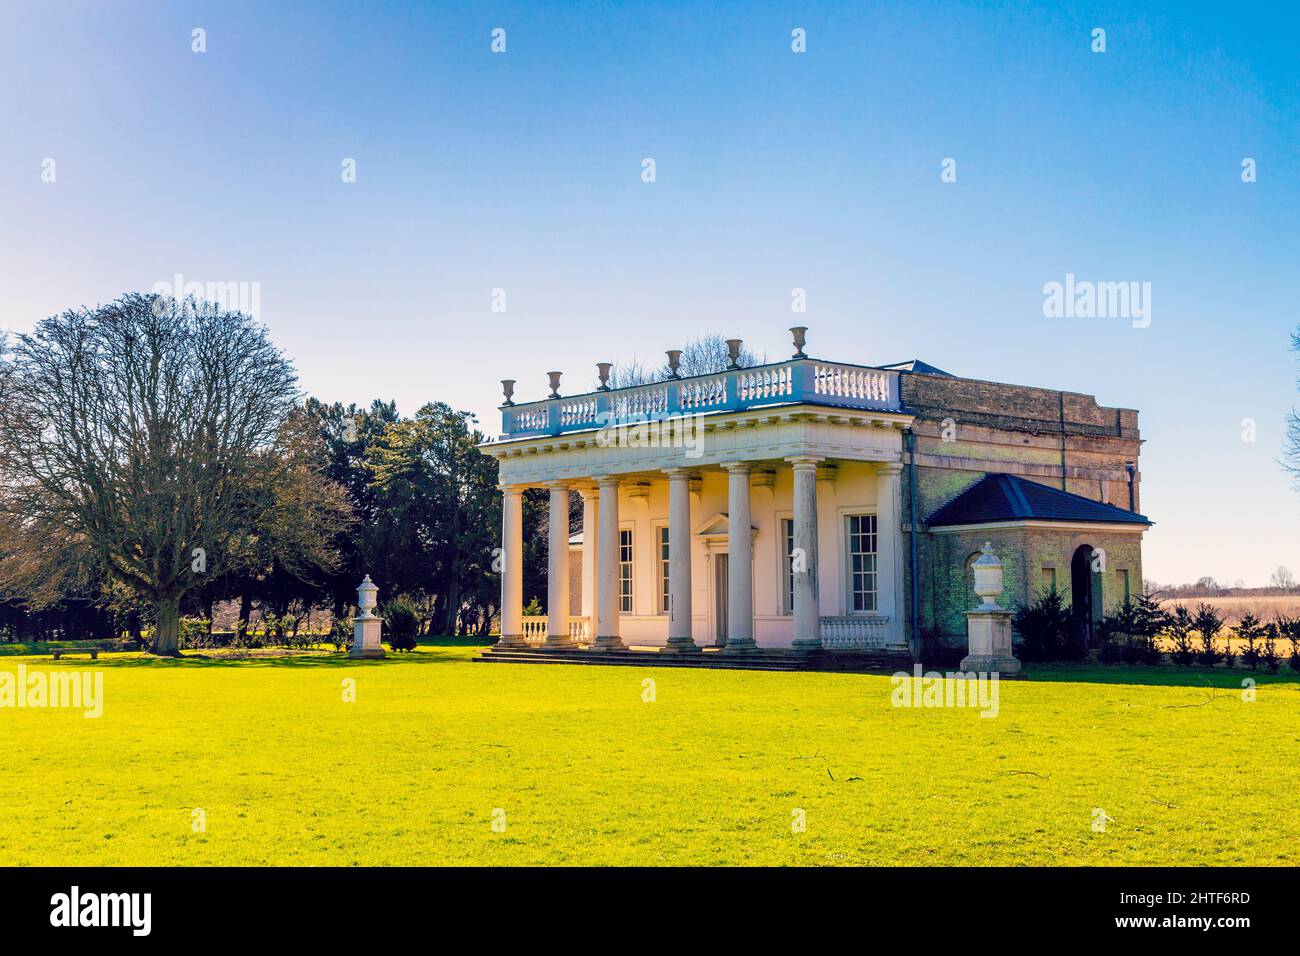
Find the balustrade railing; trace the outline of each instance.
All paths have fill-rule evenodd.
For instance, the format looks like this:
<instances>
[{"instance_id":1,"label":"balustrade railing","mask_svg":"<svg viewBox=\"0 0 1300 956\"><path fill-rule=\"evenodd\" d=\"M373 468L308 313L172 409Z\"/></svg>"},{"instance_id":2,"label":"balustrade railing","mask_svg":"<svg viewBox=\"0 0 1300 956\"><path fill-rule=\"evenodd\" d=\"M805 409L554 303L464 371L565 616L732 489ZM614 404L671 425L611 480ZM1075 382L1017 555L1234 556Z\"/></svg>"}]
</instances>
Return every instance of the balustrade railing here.
<instances>
[{"instance_id":1,"label":"balustrade railing","mask_svg":"<svg viewBox=\"0 0 1300 956\"><path fill-rule=\"evenodd\" d=\"M544 644L548 627L548 618L544 615L524 615L522 619L524 640L527 645L540 646ZM590 632L590 618L585 616L569 616L568 621L568 628L569 634L576 642L585 644L591 643Z\"/></svg>"},{"instance_id":2,"label":"balustrade railing","mask_svg":"<svg viewBox=\"0 0 1300 956\"><path fill-rule=\"evenodd\" d=\"M826 406L901 411L898 371L826 362L814 359L793 359L786 362L626 388L502 407L502 438L535 437L701 413L736 411L776 404L810 403Z\"/></svg>"},{"instance_id":3,"label":"balustrade railing","mask_svg":"<svg viewBox=\"0 0 1300 956\"><path fill-rule=\"evenodd\" d=\"M889 617L870 617L845 616L841 617L820 617L819 622L819 634L823 648L829 650L850 650L883 649L892 646L887 642Z\"/></svg>"}]
</instances>

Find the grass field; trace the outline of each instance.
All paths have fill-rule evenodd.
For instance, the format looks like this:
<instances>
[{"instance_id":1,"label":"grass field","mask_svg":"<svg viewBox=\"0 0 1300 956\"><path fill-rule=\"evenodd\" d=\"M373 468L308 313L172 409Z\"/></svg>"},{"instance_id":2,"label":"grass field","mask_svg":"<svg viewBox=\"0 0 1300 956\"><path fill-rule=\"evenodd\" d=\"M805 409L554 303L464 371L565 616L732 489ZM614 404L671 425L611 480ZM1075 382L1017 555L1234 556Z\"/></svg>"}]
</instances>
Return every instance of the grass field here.
<instances>
[{"instance_id":1,"label":"grass field","mask_svg":"<svg viewBox=\"0 0 1300 956\"><path fill-rule=\"evenodd\" d=\"M94 668L103 671L104 716L88 720L77 710L0 708L0 865L729 864L1263 864L1300 864L1300 819L1295 803L1300 761L1300 685L1291 674L1259 675L1256 701L1241 700L1241 674L1204 674L1171 668L1051 667L1030 670L1032 680L1001 682L998 717L985 720L976 710L892 708L889 676L470 664L477 647L423 646L414 654L379 662L348 662L338 656L229 661L159 661L121 654L90 661L4 657L0 670ZM1105 832L1093 832L1094 807L1109 817ZM793 812L802 809L807 831L792 833ZM645 678L655 680L655 702L643 702ZM355 703L342 699L347 678L355 679ZM505 832L493 832L494 811L504 812Z\"/></svg>"}]
</instances>

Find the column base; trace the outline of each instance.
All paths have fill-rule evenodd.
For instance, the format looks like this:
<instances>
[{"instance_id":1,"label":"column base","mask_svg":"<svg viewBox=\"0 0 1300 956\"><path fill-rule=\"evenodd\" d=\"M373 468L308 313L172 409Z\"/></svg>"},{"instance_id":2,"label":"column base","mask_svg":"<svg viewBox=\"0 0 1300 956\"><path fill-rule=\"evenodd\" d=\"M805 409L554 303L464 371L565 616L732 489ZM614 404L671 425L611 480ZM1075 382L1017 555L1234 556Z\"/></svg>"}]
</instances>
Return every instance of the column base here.
<instances>
[{"instance_id":1,"label":"column base","mask_svg":"<svg viewBox=\"0 0 1300 956\"><path fill-rule=\"evenodd\" d=\"M386 651L381 647L369 647L361 648L353 647L349 651L347 656L351 659L382 659L386 657Z\"/></svg>"},{"instance_id":2,"label":"column base","mask_svg":"<svg viewBox=\"0 0 1300 956\"><path fill-rule=\"evenodd\" d=\"M613 636L597 636L593 645L590 646L589 650L596 651L619 651L627 649L620 636L615 635Z\"/></svg>"},{"instance_id":3,"label":"column base","mask_svg":"<svg viewBox=\"0 0 1300 956\"><path fill-rule=\"evenodd\" d=\"M561 636L548 635L541 646L546 650L565 650L576 649L578 645L576 641L572 636L566 634Z\"/></svg>"},{"instance_id":4,"label":"column base","mask_svg":"<svg viewBox=\"0 0 1300 956\"><path fill-rule=\"evenodd\" d=\"M661 653L698 653L702 649L690 638L669 638L665 646L661 649Z\"/></svg>"},{"instance_id":5,"label":"column base","mask_svg":"<svg viewBox=\"0 0 1300 956\"><path fill-rule=\"evenodd\" d=\"M823 649L820 639L814 639L810 640L796 640L792 642L791 649L794 652L800 654L811 654L819 652Z\"/></svg>"},{"instance_id":6,"label":"column base","mask_svg":"<svg viewBox=\"0 0 1300 956\"><path fill-rule=\"evenodd\" d=\"M504 649L521 649L529 647L523 635L501 635L494 646L500 647Z\"/></svg>"},{"instance_id":7,"label":"column base","mask_svg":"<svg viewBox=\"0 0 1300 956\"><path fill-rule=\"evenodd\" d=\"M723 654L732 653L748 653L758 650L758 646L756 642L753 638L729 638L727 643L722 650Z\"/></svg>"}]
</instances>

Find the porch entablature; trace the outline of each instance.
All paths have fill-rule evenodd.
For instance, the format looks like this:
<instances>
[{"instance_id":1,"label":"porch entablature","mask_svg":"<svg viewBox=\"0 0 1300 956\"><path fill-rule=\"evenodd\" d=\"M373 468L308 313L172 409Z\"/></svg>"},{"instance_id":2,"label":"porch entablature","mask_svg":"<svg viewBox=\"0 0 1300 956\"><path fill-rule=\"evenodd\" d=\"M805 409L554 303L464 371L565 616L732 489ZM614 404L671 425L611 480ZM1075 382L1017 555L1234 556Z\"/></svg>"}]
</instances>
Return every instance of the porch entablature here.
<instances>
[{"instance_id":1,"label":"porch entablature","mask_svg":"<svg viewBox=\"0 0 1300 956\"><path fill-rule=\"evenodd\" d=\"M628 475L674 468L696 468L734 462L759 462L803 456L862 461L899 462L902 457L902 434L913 418L905 413L856 411L807 405L790 408L757 410L697 418L690 416L587 430L561 435L484 443L480 449L498 459L502 485L528 485L556 481L586 479L594 475Z\"/></svg>"}]
</instances>

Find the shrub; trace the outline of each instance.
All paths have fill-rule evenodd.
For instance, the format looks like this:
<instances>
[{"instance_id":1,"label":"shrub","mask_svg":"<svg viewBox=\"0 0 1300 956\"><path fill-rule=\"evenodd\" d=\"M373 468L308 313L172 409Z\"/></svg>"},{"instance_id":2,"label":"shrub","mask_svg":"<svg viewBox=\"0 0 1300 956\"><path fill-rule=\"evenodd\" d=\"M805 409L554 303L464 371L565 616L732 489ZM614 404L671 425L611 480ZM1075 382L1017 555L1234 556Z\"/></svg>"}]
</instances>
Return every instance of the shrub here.
<instances>
[{"instance_id":1,"label":"shrub","mask_svg":"<svg viewBox=\"0 0 1300 956\"><path fill-rule=\"evenodd\" d=\"M1121 660L1130 666L1135 665L1142 659L1142 651L1140 642L1136 639L1127 635L1121 647Z\"/></svg>"},{"instance_id":2,"label":"shrub","mask_svg":"<svg viewBox=\"0 0 1300 956\"><path fill-rule=\"evenodd\" d=\"M523 616L542 616L544 612L537 597L535 595L523 610Z\"/></svg>"},{"instance_id":3,"label":"shrub","mask_svg":"<svg viewBox=\"0 0 1300 956\"><path fill-rule=\"evenodd\" d=\"M420 616L414 605L406 598L397 598L387 603L382 611L385 631L390 645L394 651L414 651L420 624Z\"/></svg>"},{"instance_id":4,"label":"shrub","mask_svg":"<svg viewBox=\"0 0 1300 956\"><path fill-rule=\"evenodd\" d=\"M1193 619L1193 628L1199 634L1201 647L1198 656L1200 663L1207 666L1213 666L1222 658L1214 642L1224 623L1223 619L1213 607L1202 602L1197 607Z\"/></svg>"},{"instance_id":5,"label":"shrub","mask_svg":"<svg viewBox=\"0 0 1300 956\"><path fill-rule=\"evenodd\" d=\"M347 650L352 641L354 626L354 619L350 616L343 618L335 618L332 623L329 639L337 651L341 652Z\"/></svg>"},{"instance_id":6,"label":"shrub","mask_svg":"<svg viewBox=\"0 0 1300 956\"><path fill-rule=\"evenodd\" d=\"M206 618L192 617L180 617L178 627L179 647L192 649L212 646L208 636L212 621Z\"/></svg>"},{"instance_id":7,"label":"shrub","mask_svg":"<svg viewBox=\"0 0 1300 956\"><path fill-rule=\"evenodd\" d=\"M1127 602L1111 614L1104 616L1098 626L1101 643L1100 659L1106 663L1136 663L1136 655L1130 651L1129 635L1134 625L1131 605Z\"/></svg>"},{"instance_id":8,"label":"shrub","mask_svg":"<svg viewBox=\"0 0 1300 956\"><path fill-rule=\"evenodd\" d=\"M1300 617L1293 617L1278 613L1276 617L1276 623L1279 634L1287 639L1290 645L1289 663L1293 671L1300 673Z\"/></svg>"},{"instance_id":9,"label":"shrub","mask_svg":"<svg viewBox=\"0 0 1300 956\"><path fill-rule=\"evenodd\" d=\"M1110 662L1117 657L1130 665L1139 663L1158 664L1164 659L1158 643L1158 636L1169 626L1170 618L1152 595L1140 594L1128 600L1112 614L1103 618L1100 628L1103 639L1104 658Z\"/></svg>"},{"instance_id":10,"label":"shrub","mask_svg":"<svg viewBox=\"0 0 1300 956\"><path fill-rule=\"evenodd\" d=\"M1153 595L1144 593L1138 595L1133 599L1134 617L1141 646L1140 659L1145 663L1154 665L1163 662L1163 655L1158 642L1159 635L1169 627L1170 621L1169 615Z\"/></svg>"},{"instance_id":11,"label":"shrub","mask_svg":"<svg viewBox=\"0 0 1300 956\"><path fill-rule=\"evenodd\" d=\"M1104 664L1117 664L1122 662L1124 649L1128 645L1124 642L1103 634L1103 638L1099 654L1099 660Z\"/></svg>"},{"instance_id":12,"label":"shrub","mask_svg":"<svg viewBox=\"0 0 1300 956\"><path fill-rule=\"evenodd\" d=\"M1071 612L1055 589L1040 594L1037 600L1028 605L1017 607L1012 622L1013 629L1020 639L1019 655L1023 661L1038 662L1060 660L1077 660L1086 655L1087 649L1074 639Z\"/></svg>"},{"instance_id":13,"label":"shrub","mask_svg":"<svg viewBox=\"0 0 1300 956\"><path fill-rule=\"evenodd\" d=\"M1240 618L1235 630L1238 637L1246 641L1247 645L1241 656L1244 664L1253 670L1257 669L1259 661L1259 654L1256 646L1264 631L1264 626L1253 613L1247 612Z\"/></svg>"},{"instance_id":14,"label":"shrub","mask_svg":"<svg viewBox=\"0 0 1300 956\"><path fill-rule=\"evenodd\" d=\"M1264 635L1259 659L1271 673L1276 673L1280 666L1281 658L1277 648L1277 638L1279 631L1278 625L1275 620L1264 627Z\"/></svg>"},{"instance_id":15,"label":"shrub","mask_svg":"<svg viewBox=\"0 0 1300 956\"><path fill-rule=\"evenodd\" d=\"M1179 603L1174 606L1174 610L1168 617L1167 632L1170 636L1173 647L1171 654L1174 662L1185 667L1195 663L1196 655L1191 636L1194 629L1193 618L1185 605Z\"/></svg>"}]
</instances>

